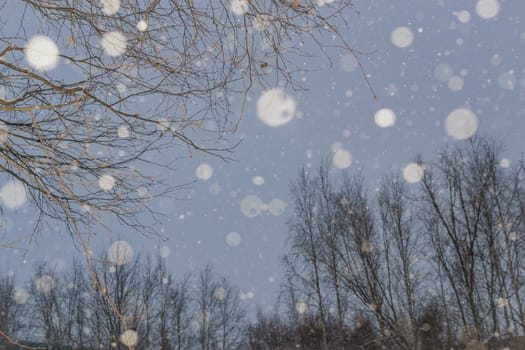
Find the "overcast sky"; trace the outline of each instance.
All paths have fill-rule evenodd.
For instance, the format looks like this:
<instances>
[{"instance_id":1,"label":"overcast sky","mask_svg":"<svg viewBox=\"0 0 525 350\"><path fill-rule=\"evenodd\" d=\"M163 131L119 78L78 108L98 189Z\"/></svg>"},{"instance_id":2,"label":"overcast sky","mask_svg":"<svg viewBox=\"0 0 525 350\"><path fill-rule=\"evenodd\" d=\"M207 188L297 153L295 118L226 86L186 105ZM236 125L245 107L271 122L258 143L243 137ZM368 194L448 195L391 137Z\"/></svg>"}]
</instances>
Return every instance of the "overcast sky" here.
<instances>
[{"instance_id":1,"label":"overcast sky","mask_svg":"<svg viewBox=\"0 0 525 350\"><path fill-rule=\"evenodd\" d=\"M287 188L302 166L317 167L323 157L331 160L336 156L332 174L337 177L342 171L363 171L373 191L380 177L399 172L419 154L431 161L445 144L459 142L445 127L445 120L455 110L466 123L477 122L475 133L495 137L508 145L504 156L511 164L519 160L525 150L525 17L525 2L517 0L355 0L354 11L347 11L350 28L343 33L355 49L368 54L359 57L377 95L376 101L351 56L332 51L333 65L322 59L307 60L305 65L312 71L302 77L307 91L288 91L296 106L294 118L279 127L269 126L258 117L256 104L263 92L254 90L239 130L233 138L243 139L232 155L234 162L224 162L211 156L181 160L176 173L167 175L174 185L195 180L197 167L205 162L213 171L209 179L196 181L190 189L178 194L186 200L157 200L151 205L167 215L161 233L170 239L166 242L153 238L146 239L117 225L112 225L111 240L120 237L130 242L136 251L153 254L162 246L169 247L167 265L173 273L183 273L200 267L209 262L238 285L244 293L253 292L252 304L266 304L274 302L281 275L280 260L287 234L286 222L293 210ZM81 256L61 229L35 239L26 255L7 249L0 250L0 263L4 270L13 269L23 275L41 258L66 266L72 258ZM22 234L29 227L24 215L30 215L30 208L16 212L4 211L10 236ZM207 177L210 168L200 168L200 177ZM253 205L243 214L241 203Z\"/></svg>"}]
</instances>

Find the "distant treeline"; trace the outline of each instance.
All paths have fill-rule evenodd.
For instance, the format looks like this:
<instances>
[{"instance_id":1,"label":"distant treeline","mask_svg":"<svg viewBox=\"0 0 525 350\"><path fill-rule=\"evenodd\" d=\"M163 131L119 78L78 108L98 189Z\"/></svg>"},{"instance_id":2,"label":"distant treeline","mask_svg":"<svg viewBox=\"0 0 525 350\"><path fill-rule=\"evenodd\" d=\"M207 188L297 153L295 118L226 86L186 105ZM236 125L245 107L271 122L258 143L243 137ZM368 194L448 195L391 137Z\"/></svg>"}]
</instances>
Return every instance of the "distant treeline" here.
<instances>
[{"instance_id":1,"label":"distant treeline","mask_svg":"<svg viewBox=\"0 0 525 350\"><path fill-rule=\"evenodd\" d=\"M176 280L167 272L162 260L137 256L132 259L109 259L102 254L89 268L77 263L69 271L59 272L44 264L37 266L34 277L25 289L16 288L13 275L0 279L0 331L15 340L40 340L52 349L107 349L220 350L337 350L373 350L524 349L525 319L525 168L523 162L502 161L501 147L487 139L477 138L443 150L436 161L427 163L418 159L403 169L403 176L385 176L381 184L371 191L361 175L334 177L325 163L314 171L304 169L290 187L294 210L290 219L286 253L283 257L284 277L279 299L272 311L261 310L249 318L239 290L209 267Z\"/></svg>"},{"instance_id":2,"label":"distant treeline","mask_svg":"<svg viewBox=\"0 0 525 350\"><path fill-rule=\"evenodd\" d=\"M44 263L37 266L34 276L24 287L16 287L14 275L6 275L0 279L0 330L5 336L0 341L0 350L10 345L17 349L15 342L26 345L28 340L35 342L30 346L61 350L72 349L125 349L129 347L139 349L235 349L240 346L245 328L245 308L241 303L239 291L226 280L215 274L209 266L193 275L187 275L176 281L167 271L161 257L154 261L149 258L138 255L115 264L110 261L102 253L88 269L84 264L75 263L70 270L58 271Z\"/></svg>"}]
</instances>

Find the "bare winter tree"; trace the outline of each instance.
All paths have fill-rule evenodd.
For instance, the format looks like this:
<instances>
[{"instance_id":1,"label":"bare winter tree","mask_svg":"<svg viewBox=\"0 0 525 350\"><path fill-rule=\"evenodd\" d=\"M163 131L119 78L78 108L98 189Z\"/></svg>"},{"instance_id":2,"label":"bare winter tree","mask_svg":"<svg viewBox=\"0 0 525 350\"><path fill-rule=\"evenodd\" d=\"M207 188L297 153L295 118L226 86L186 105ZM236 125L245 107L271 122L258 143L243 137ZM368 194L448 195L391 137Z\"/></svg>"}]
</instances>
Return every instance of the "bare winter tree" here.
<instances>
[{"instance_id":1,"label":"bare winter tree","mask_svg":"<svg viewBox=\"0 0 525 350\"><path fill-rule=\"evenodd\" d=\"M408 191L400 179L386 178L378 194L377 206L368 199L366 185L361 176L344 176L338 184L329 174L327 165L323 164L317 172L308 174L304 169L300 174L298 180L292 187L292 196L295 202L295 211L290 232L290 252L285 258L287 273L295 283L295 290L286 295L303 295L308 302L308 310L318 314L324 327L317 326L328 347L341 348L352 341L350 322L352 314L375 321L369 327L376 327L385 346L395 346L406 349L414 348L418 342L419 331L417 323L422 293L421 287L422 273L418 259L420 259L421 239L413 233L417 227Z\"/></svg>"},{"instance_id":2,"label":"bare winter tree","mask_svg":"<svg viewBox=\"0 0 525 350\"><path fill-rule=\"evenodd\" d=\"M84 271L80 264L75 263L72 270L68 272L60 272L46 264L40 264L37 268L32 284L30 305L32 310L33 320L31 327L37 333L42 333L46 343L56 349L67 349L69 345L82 346L88 345L84 340L84 328L86 324L84 316L86 306L85 293L87 288Z\"/></svg>"},{"instance_id":3,"label":"bare winter tree","mask_svg":"<svg viewBox=\"0 0 525 350\"><path fill-rule=\"evenodd\" d=\"M219 286L216 280L211 266L207 265L203 270L198 273L195 292L195 304L198 342L200 350L214 350L218 345L217 335L218 329L218 322L216 313L217 303L218 299L214 295L215 291Z\"/></svg>"},{"instance_id":4,"label":"bare winter tree","mask_svg":"<svg viewBox=\"0 0 525 350\"><path fill-rule=\"evenodd\" d=\"M241 303L238 289L232 286L225 278L221 278L216 275L210 265L208 265L200 271L196 277L194 295L194 320L196 329L198 348L204 350L211 350L238 349L242 344L244 334L245 324L244 320L246 313L244 307Z\"/></svg>"},{"instance_id":5,"label":"bare winter tree","mask_svg":"<svg viewBox=\"0 0 525 350\"><path fill-rule=\"evenodd\" d=\"M161 282L150 263L149 258L143 261L139 255L123 264L113 264L101 259L99 264L95 266L98 280L94 283L103 287L90 290L89 311L89 330L91 335L92 347L104 346L119 349L127 349L133 347L150 347L154 341L153 332L155 312L154 304L158 290L158 286Z\"/></svg>"},{"instance_id":6,"label":"bare winter tree","mask_svg":"<svg viewBox=\"0 0 525 350\"><path fill-rule=\"evenodd\" d=\"M158 265L157 275L161 278L161 283L158 287L157 300L155 304L156 312L155 321L155 335L158 345L161 350L179 350L190 349L196 341L194 330L190 325L194 316L194 312L191 295L190 286L190 276L185 276L181 279L175 281L171 275L167 272L164 264L161 261Z\"/></svg>"},{"instance_id":7,"label":"bare winter tree","mask_svg":"<svg viewBox=\"0 0 525 350\"><path fill-rule=\"evenodd\" d=\"M295 299L293 306L300 315L294 317L307 323L306 329L312 329L301 336L306 342L305 346L312 346L311 342L320 340L319 347L326 348L344 348L350 337L348 322L349 313L366 311L374 315L382 328L387 327L384 317L382 284L377 241L379 237L375 225L374 216L367 199L363 182L358 178L345 178L341 185L335 185L328 173L329 165L323 164L317 172L309 173L304 168L290 188L295 205L295 211L290 223L289 252L284 259L289 284L285 291L286 297ZM317 324L311 320L317 319Z\"/></svg>"},{"instance_id":8,"label":"bare winter tree","mask_svg":"<svg viewBox=\"0 0 525 350\"><path fill-rule=\"evenodd\" d=\"M6 274L0 277L0 349L5 349L9 344L16 343L16 340L21 336L21 332L26 324L27 320L26 309L27 311L26 303L28 296L26 289L21 289L17 290L15 287L15 274Z\"/></svg>"},{"instance_id":9,"label":"bare winter tree","mask_svg":"<svg viewBox=\"0 0 525 350\"><path fill-rule=\"evenodd\" d=\"M378 224L374 204L368 199L366 183L360 174L353 177L344 176L336 202L338 209L335 218L338 228L337 232L340 237L340 243L337 247L342 266L340 277L354 304L354 311L368 319L373 319L380 334L388 337L393 336L399 346L408 344L408 340L398 336L398 319L396 315L396 301L387 286L388 277L384 270L385 266L384 256L385 250L381 241L381 231Z\"/></svg>"},{"instance_id":10,"label":"bare winter tree","mask_svg":"<svg viewBox=\"0 0 525 350\"><path fill-rule=\"evenodd\" d=\"M384 304L388 305L391 320L397 324L396 333L402 334L402 338L407 340L412 348L416 347L420 342L421 329L418 324L418 319L422 305L426 302L423 281L430 276L424 274L424 269L420 261L424 261L425 252L422 238L420 234L421 226L415 215L416 210L411 201L411 193L405 181L398 176L389 176L384 179L378 195L378 210L380 214L382 257L383 264L381 277L384 296Z\"/></svg>"},{"instance_id":11,"label":"bare winter tree","mask_svg":"<svg viewBox=\"0 0 525 350\"><path fill-rule=\"evenodd\" d=\"M361 176L344 175L339 183L329 175L325 164L315 174L302 171L292 188L295 211L290 229L289 250L284 259L286 269L285 298L308 318L317 313L327 330L340 329L340 336L347 344L356 343L347 317L336 317L338 327L329 327L333 314L360 315L369 321L367 327L374 331L374 344L399 349L449 348L455 346L473 348L520 342L519 337L525 333L523 318L524 256L524 166L521 162L511 167L500 164L501 147L491 139L477 137L445 149L436 162L418 164L423 177L419 184L410 185L397 176L385 177L378 191L376 204L369 200L367 186ZM325 338L329 347L337 347L334 336L327 332ZM322 328L312 325L315 334L322 333ZM302 318L295 314L298 323Z\"/></svg>"},{"instance_id":12,"label":"bare winter tree","mask_svg":"<svg viewBox=\"0 0 525 350\"><path fill-rule=\"evenodd\" d=\"M524 328L523 288L525 280L523 275L524 257L522 249L524 242L523 236L525 213L524 168L522 162L509 169L500 166L501 146L489 139L475 138L460 147L445 149L438 161L429 165L422 182L420 199L422 221L425 225L433 251L434 261L443 285L444 300L450 300L447 317L460 328L477 330L469 333L484 340L493 336L523 334Z\"/></svg>"},{"instance_id":13,"label":"bare winter tree","mask_svg":"<svg viewBox=\"0 0 525 350\"><path fill-rule=\"evenodd\" d=\"M239 349L242 344L246 312L240 300L240 292L237 288L233 287L227 279L223 277L220 280L218 286L214 292L214 297L218 300L217 305L218 327L219 327L218 336L219 343L218 350L225 350L230 349L232 350Z\"/></svg>"},{"instance_id":14,"label":"bare winter tree","mask_svg":"<svg viewBox=\"0 0 525 350\"><path fill-rule=\"evenodd\" d=\"M231 113L231 104L236 99L242 104L252 87L299 86L296 74L301 74L303 58L313 52L323 52L327 60L331 60L324 48L338 48L358 57L339 32L353 3L345 0L325 4L314 1L266 1L226 0L184 1L162 0L137 1L129 0L58 0L50 1L16 0L3 3L2 21L13 25L4 26L0 42L4 47L0 49L0 112L1 170L24 186L41 215L36 227L43 227L47 219L64 221L72 234L83 243L93 223L101 223L103 213L110 213L126 224L143 230L146 225L138 214L148 209L143 206L152 197L168 194L174 187L158 186L161 179L147 167L153 163L170 168L175 159L203 152L224 157L233 145L226 137L236 130L242 113ZM176 157L157 163L155 154L168 147L175 150Z\"/></svg>"},{"instance_id":15,"label":"bare winter tree","mask_svg":"<svg viewBox=\"0 0 525 350\"><path fill-rule=\"evenodd\" d=\"M295 286L299 288L300 295L292 307L298 310L298 317L304 318L309 312L318 315L319 328L321 332L321 348L324 350L328 349L327 328L326 330L328 302L325 294L326 290L323 281L322 245L323 241L325 219L319 212L319 202L322 197L320 180L311 176L303 168L297 181L291 185L292 196L295 204L295 213L290 222L290 237L289 242L291 253L284 258L285 267L290 278L297 281Z\"/></svg>"}]
</instances>

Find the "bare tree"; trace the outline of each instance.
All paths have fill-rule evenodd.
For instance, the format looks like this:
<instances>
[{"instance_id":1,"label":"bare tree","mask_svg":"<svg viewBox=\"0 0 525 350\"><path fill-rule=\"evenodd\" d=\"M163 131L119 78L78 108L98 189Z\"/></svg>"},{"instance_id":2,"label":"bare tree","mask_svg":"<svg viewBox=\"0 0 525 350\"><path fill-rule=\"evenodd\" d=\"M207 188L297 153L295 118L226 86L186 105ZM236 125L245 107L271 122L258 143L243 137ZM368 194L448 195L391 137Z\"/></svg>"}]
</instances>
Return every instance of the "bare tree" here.
<instances>
[{"instance_id":1,"label":"bare tree","mask_svg":"<svg viewBox=\"0 0 525 350\"><path fill-rule=\"evenodd\" d=\"M402 331L404 319L400 316L398 300L391 282L395 277L389 274L386 255L388 252L382 238L386 235L382 230L383 226L378 223L377 207L368 199L366 183L361 175L351 177L345 174L337 198L338 210L336 217L341 244L337 245L342 267L340 276L344 285L348 290L353 301L358 307L353 310L359 314L373 320L381 336L392 337L390 348L394 345L408 349L411 345L410 339L406 338Z\"/></svg>"},{"instance_id":2,"label":"bare tree","mask_svg":"<svg viewBox=\"0 0 525 350\"><path fill-rule=\"evenodd\" d=\"M323 309L332 308L326 315L337 314L343 310L347 317L324 318L325 339L329 348L339 348L341 344L330 330L341 328L345 337L342 348L442 349L457 348L475 349L518 348L523 341L523 297L525 194L524 188L525 168L522 161L509 168L500 164L501 146L491 139L478 137L444 149L436 162L418 162L423 177L418 185L409 185L397 176L386 176L377 193L377 203L369 201L367 186L361 175L351 176L344 174L341 183L330 177L325 164L315 173L301 172L292 189L295 211L290 224L289 249L283 260L286 269L282 295L289 310L288 327L289 336L300 349L323 348L323 328L313 321ZM254 350L274 346L258 332L268 322L262 318L249 329L250 343ZM352 314L356 317L353 325L349 318Z\"/></svg>"},{"instance_id":3,"label":"bare tree","mask_svg":"<svg viewBox=\"0 0 525 350\"><path fill-rule=\"evenodd\" d=\"M420 198L422 219L429 234L429 241L434 251L434 259L443 281L445 297L453 301L449 310L454 321L465 329L475 329L479 337L490 337L495 334L514 334L519 328L523 333L523 307L522 303L523 269L523 255L519 251L523 241L524 215L523 164L519 164L513 169L505 169L499 166L501 146L489 139L475 138L462 145L444 150L438 162L430 164L422 181Z\"/></svg>"},{"instance_id":4,"label":"bare tree","mask_svg":"<svg viewBox=\"0 0 525 350\"><path fill-rule=\"evenodd\" d=\"M240 300L239 291L238 289L232 286L226 278L221 278L217 288L215 289L214 296L217 300L217 306L218 324L219 330L218 334L219 344L218 350L225 350L229 349L234 350L240 348L242 342L246 312Z\"/></svg>"},{"instance_id":5,"label":"bare tree","mask_svg":"<svg viewBox=\"0 0 525 350\"><path fill-rule=\"evenodd\" d=\"M382 242L382 259L383 263L382 276L385 303L389 305L391 315L390 318L398 324L397 333L403 333L403 338L407 340L412 348L416 347L419 342L420 330L418 326L418 319L421 307L425 301L423 280L429 276L420 262L424 260L425 251L422 236L417 233L421 231L421 226L415 215L415 207L411 204L412 195L403 179L397 176L390 176L384 178L378 197L378 208L380 215Z\"/></svg>"},{"instance_id":6,"label":"bare tree","mask_svg":"<svg viewBox=\"0 0 525 350\"><path fill-rule=\"evenodd\" d=\"M382 331L395 330L395 321L390 318L390 314L385 302L388 297L384 292L380 260L381 252L374 214L366 195L363 181L359 177L353 178L345 177L340 186L335 186L328 172L328 166L324 163L316 173L308 173L303 168L296 182L292 184L291 191L295 206L295 211L291 220L289 242L290 251L284 258L288 281L296 281L287 289L287 296L296 299L296 309L302 314L296 316L299 322L303 320L308 331L301 337L308 340L306 346L317 337L320 341L319 348L343 348L349 340L348 313L365 311L375 318ZM317 324L311 320L317 319Z\"/></svg>"},{"instance_id":7,"label":"bare tree","mask_svg":"<svg viewBox=\"0 0 525 350\"><path fill-rule=\"evenodd\" d=\"M327 332L326 328L327 320L327 300L323 283L323 275L322 246L324 231L324 218L319 213L319 201L322 195L318 178L313 177L303 169L300 173L297 181L291 185L291 192L295 207L295 212L290 222L290 231L289 244L291 252L284 260L288 275L298 282L302 296L306 300L297 300L295 307L301 314L318 313L322 340L320 346L325 350L328 346ZM310 311L308 305L314 306Z\"/></svg>"},{"instance_id":8,"label":"bare tree","mask_svg":"<svg viewBox=\"0 0 525 350\"><path fill-rule=\"evenodd\" d=\"M327 164L323 164L315 174L307 174L303 169L298 180L292 187L292 196L296 204L290 232L290 251L284 259L289 281L295 281L287 295L299 299L303 296L308 304L309 318L316 313L324 326L317 326L324 344L329 347L342 348L351 340L349 323L351 319L349 313L373 320L369 327L376 327L384 346L411 349L417 347L419 332L417 323L421 303L425 300L422 291L423 270L418 260L422 246L421 239L414 234L418 227L408 190L399 179L393 181L386 177L378 194L377 205L368 199L366 185L361 175L351 176L345 175L339 185L329 176Z\"/></svg>"},{"instance_id":9,"label":"bare tree","mask_svg":"<svg viewBox=\"0 0 525 350\"><path fill-rule=\"evenodd\" d=\"M15 274L6 274L0 277L0 348L5 348L10 344L14 342L19 338L27 320L25 313L27 309L25 305L29 296L25 289L21 289L17 290L15 287Z\"/></svg>"},{"instance_id":10,"label":"bare tree","mask_svg":"<svg viewBox=\"0 0 525 350\"><path fill-rule=\"evenodd\" d=\"M61 272L43 263L37 266L32 285L32 297L31 304L34 317L32 327L36 333L43 332L43 337L47 345L57 349L66 349L72 345L81 347L87 345L84 336L84 328L86 324L84 318L85 306L86 308L85 292L87 288L83 267L76 262L70 272Z\"/></svg>"},{"instance_id":11,"label":"bare tree","mask_svg":"<svg viewBox=\"0 0 525 350\"><path fill-rule=\"evenodd\" d=\"M371 321L369 326L377 330L376 343L390 348L409 349L428 348L430 341L438 348L460 345L470 347L486 344L513 342L517 336L523 334L524 238L524 167L522 162L509 169L499 165L501 146L489 139L479 137L445 149L436 162L424 163L419 159L419 166L424 175L419 185L408 185L397 176L386 177L377 194L377 203L370 202L366 184L361 176L344 176L339 186L329 175L324 164L316 174L301 173L291 192L296 205L290 229L290 249L284 258L287 279L285 287L287 300L302 304L305 321L318 312L326 330L332 330L330 313L320 311L331 307L334 314L353 312ZM344 338L348 333L348 320L337 316L339 332ZM327 344L334 347L333 336L326 331ZM432 311L437 319L431 319ZM299 323L302 317L295 316ZM457 341L451 340L459 334Z\"/></svg>"},{"instance_id":12,"label":"bare tree","mask_svg":"<svg viewBox=\"0 0 525 350\"><path fill-rule=\"evenodd\" d=\"M236 349L240 347L243 339L244 321L246 312L243 306L240 302L239 291L234 287L224 278L220 278L215 274L211 265L208 265L198 273L196 277L194 305L194 318L196 322L197 336L199 348L203 350L228 349Z\"/></svg>"},{"instance_id":13,"label":"bare tree","mask_svg":"<svg viewBox=\"0 0 525 350\"><path fill-rule=\"evenodd\" d=\"M146 225L139 214L149 209L144 206L149 199L171 193L173 186L158 186L163 180L147 169L152 163L171 168L171 162L180 157L190 157L197 151L224 157L234 144L226 139L236 129L242 113L231 114L231 103L237 95L243 110L246 96L252 87L285 85L300 88L296 75L302 71L300 61L313 52L322 52L330 59L323 49L336 47L354 56L359 56L346 42L339 27L345 25L346 11L352 4L350 0L344 0L321 6L315 1L269 1L223 0L189 1L157 0L141 1L127 0L115 1L63 0L47 1L19 0L3 4L24 10L2 12L16 15L21 25L6 29L0 41L0 78L5 89L0 97L0 142L1 170L23 185L42 216L36 222L40 228L48 219L64 221L71 233L83 243L84 253L88 256L84 234L92 234L92 224L102 224L101 213L110 213L126 224L144 231ZM160 162L155 154L167 148L176 149L176 158Z\"/></svg>"},{"instance_id":14,"label":"bare tree","mask_svg":"<svg viewBox=\"0 0 525 350\"><path fill-rule=\"evenodd\" d=\"M143 261L139 255L123 264L111 264L104 258L95 266L97 279L96 284L103 287L91 290L89 313L89 327L91 336L92 346L105 346L120 349L127 349L133 347L148 347L153 343L154 311L154 305L160 281L148 259Z\"/></svg>"},{"instance_id":15,"label":"bare tree","mask_svg":"<svg viewBox=\"0 0 525 350\"><path fill-rule=\"evenodd\" d=\"M214 350L218 345L218 322L216 312L218 299L214 295L215 291L219 286L215 278L211 265L207 265L203 270L199 272L197 277L195 294L197 333L198 340L201 350Z\"/></svg>"},{"instance_id":16,"label":"bare tree","mask_svg":"<svg viewBox=\"0 0 525 350\"><path fill-rule=\"evenodd\" d=\"M179 350L190 349L194 344L196 339L193 328L189 326L194 316L193 313L190 289L190 277L188 274L179 280L174 280L172 276L167 273L165 265L159 261L157 273L161 279L161 283L158 287L158 298L155 304L156 310L155 334L159 344L157 345L163 350Z\"/></svg>"}]
</instances>

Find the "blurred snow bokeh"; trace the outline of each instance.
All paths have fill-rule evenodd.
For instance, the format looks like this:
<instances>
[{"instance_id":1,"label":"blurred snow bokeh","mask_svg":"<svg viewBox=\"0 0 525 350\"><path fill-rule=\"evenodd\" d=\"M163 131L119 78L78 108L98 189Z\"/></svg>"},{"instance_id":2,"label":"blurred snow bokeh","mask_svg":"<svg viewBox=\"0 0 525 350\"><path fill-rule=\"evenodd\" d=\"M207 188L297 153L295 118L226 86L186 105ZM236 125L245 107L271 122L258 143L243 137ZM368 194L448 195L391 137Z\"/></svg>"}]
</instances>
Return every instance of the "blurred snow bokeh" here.
<instances>
[{"instance_id":1,"label":"blurred snow bokeh","mask_svg":"<svg viewBox=\"0 0 525 350\"><path fill-rule=\"evenodd\" d=\"M39 70L46 71L52 70L57 66L59 57L59 50L55 42L50 38L46 36L40 35L36 35L28 42L25 49L25 53L26 59L31 66Z\"/></svg>"},{"instance_id":2,"label":"blurred snow bokeh","mask_svg":"<svg viewBox=\"0 0 525 350\"><path fill-rule=\"evenodd\" d=\"M155 174L175 185L192 184L172 197L152 202L153 209L164 215L157 227L160 239L139 237L116 222L110 222L111 234L101 234L100 244L112 243L107 253L108 260L115 265L127 264L137 253L159 254L170 268L179 274L211 263L241 287L243 300L271 304L279 288L281 268L280 260L294 204L289 201L289 185L297 176L302 166L310 173L325 159L331 175L338 177L345 171L364 176L373 195L383 177L394 174L411 186L417 186L425 174L425 161L435 160L441 147L484 135L500 138L508 147L498 165L505 169L517 163L525 148L522 140L525 127L525 56L524 1L477 0L468 2L404 0L354 1L355 12L348 12L349 28L342 33L354 49L353 53L327 49L314 59L295 56L296 79L305 89L293 89L280 79L269 79L265 87L254 90L246 102L245 114L232 140L241 142L229 155L234 161L227 162L199 153L184 161L169 152L161 155L174 161L176 172L159 169ZM105 28L100 38L100 54L116 59L128 53L127 35L148 35L148 29L160 25L152 18L135 18L131 23L132 33L123 34L118 28ZM52 38L31 36L24 52L26 61L34 70L57 73L60 53ZM66 261L78 254L65 239L55 239L26 257L19 253L4 254L0 264L15 261L28 266L41 257L60 256ZM0 188L1 208L27 210L27 189L15 180L6 178ZM8 210L2 226L15 237L31 229L34 222L16 210ZM271 18L262 13L247 18L252 35L261 35L261 30L272 28ZM119 185L113 175L103 174L93 183L96 190L112 191ZM106 0L96 9L108 16L119 15L125 11L121 2ZM243 0L227 2L232 16L245 15L250 3ZM158 129L164 131L176 129L176 122L168 116L158 120ZM0 123L0 146L9 144L11 127ZM124 125L112 131L125 141L137 137ZM242 98L234 94L229 97L234 116L241 111ZM137 187L137 197L148 198L150 189ZM0 97L11 98L8 87L0 84ZM66 238L64 231L57 227L47 234ZM130 91L125 82L115 82L118 92ZM321 12L333 1L318 0ZM291 36L290 47L313 44L297 42ZM298 311L307 312L307 306L298 302ZM367 251L375 248L366 243L360 248ZM324 52L331 57L331 62L322 59ZM424 164L413 162L420 154ZM214 126L212 120L203 122L206 127ZM28 297L20 290L18 300ZM118 242L113 234L126 238Z\"/></svg>"}]
</instances>

